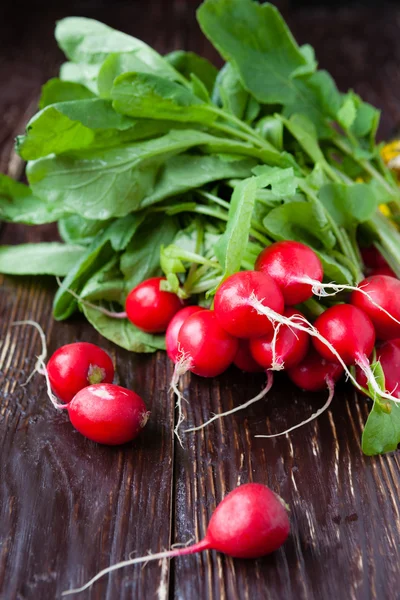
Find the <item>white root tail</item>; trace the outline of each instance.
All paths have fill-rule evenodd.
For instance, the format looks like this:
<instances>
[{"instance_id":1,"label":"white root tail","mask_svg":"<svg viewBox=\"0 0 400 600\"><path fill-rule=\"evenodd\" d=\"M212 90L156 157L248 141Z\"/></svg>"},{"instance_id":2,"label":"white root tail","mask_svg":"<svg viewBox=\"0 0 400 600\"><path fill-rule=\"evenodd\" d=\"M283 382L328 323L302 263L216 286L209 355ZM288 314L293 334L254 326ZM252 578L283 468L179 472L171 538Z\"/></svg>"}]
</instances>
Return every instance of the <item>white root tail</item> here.
<instances>
[{"instance_id":1,"label":"white root tail","mask_svg":"<svg viewBox=\"0 0 400 600\"><path fill-rule=\"evenodd\" d=\"M180 426L185 421L182 409L182 401L186 401L178 386L180 378L183 375L192 367L192 358L186 353L180 350L180 358L176 363L170 385L170 389L175 393L177 399L176 404L176 408L178 412L178 416L174 431L174 432L182 448L183 447L183 443L179 433Z\"/></svg>"},{"instance_id":2,"label":"white root tail","mask_svg":"<svg viewBox=\"0 0 400 600\"><path fill-rule=\"evenodd\" d=\"M125 560L104 569L98 573L89 581L86 584L79 588L72 589L62 592L62 596L66 596L82 592L88 589L98 580L104 576L114 571L127 566L132 566L132 565L145 563L154 560L159 560L176 556L179 550L173 551L166 551L151 555Z\"/></svg>"},{"instance_id":3,"label":"white root tail","mask_svg":"<svg viewBox=\"0 0 400 600\"><path fill-rule=\"evenodd\" d=\"M328 398L325 404L307 419L298 424L293 426L286 430L275 434L265 435L257 435L254 437L261 438L273 438L289 434L290 432L303 426L307 424L320 416L324 412L328 409L333 399L334 395L334 384L333 380L327 376L326 381L329 392Z\"/></svg>"},{"instance_id":4,"label":"white root tail","mask_svg":"<svg viewBox=\"0 0 400 600\"><path fill-rule=\"evenodd\" d=\"M40 324L32 320L26 320L22 321L15 321L11 326L26 325L30 325L37 329L41 339L42 350L39 356L37 356L37 360L34 368L23 386L26 386L35 374L38 373L44 376L46 380L47 394L54 407L58 410L62 410L66 408L66 404L59 403L55 395L52 393L51 386L45 362L47 355L47 346L45 334Z\"/></svg>"},{"instance_id":5,"label":"white root tail","mask_svg":"<svg viewBox=\"0 0 400 600\"><path fill-rule=\"evenodd\" d=\"M358 286L358 287L345 284L323 283L306 277L295 279L300 283L307 283L311 285L313 294L322 297L326 297L333 296L343 291L357 291L366 296L371 303L382 312L388 316L395 323L400 325L400 321L395 318L395 317L379 304L374 301L370 293L366 292L363 288L365 286ZM326 292L327 288L333 290L332 292Z\"/></svg>"},{"instance_id":6,"label":"white root tail","mask_svg":"<svg viewBox=\"0 0 400 600\"><path fill-rule=\"evenodd\" d=\"M190 428L185 430L185 433L192 432L200 430L204 428L214 421L242 410L257 402L266 396L270 390L273 384L273 376L271 371L267 371L267 384L259 394L243 404L236 407L229 411L224 412L219 414L216 414L210 419L201 425L196 427Z\"/></svg>"}]
</instances>

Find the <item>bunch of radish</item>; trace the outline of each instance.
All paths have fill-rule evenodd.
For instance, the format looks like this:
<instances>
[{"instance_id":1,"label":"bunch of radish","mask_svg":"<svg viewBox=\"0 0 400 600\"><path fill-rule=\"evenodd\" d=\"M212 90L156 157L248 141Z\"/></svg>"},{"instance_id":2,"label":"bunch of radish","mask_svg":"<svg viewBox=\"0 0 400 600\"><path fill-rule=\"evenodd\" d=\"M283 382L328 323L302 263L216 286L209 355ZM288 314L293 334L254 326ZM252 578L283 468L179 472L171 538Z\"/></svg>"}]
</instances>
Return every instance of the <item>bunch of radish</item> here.
<instances>
[{"instance_id":1,"label":"bunch of radish","mask_svg":"<svg viewBox=\"0 0 400 600\"><path fill-rule=\"evenodd\" d=\"M232 364L247 372L267 371L267 385L261 393L233 411L243 408L265 396L272 384L272 371L285 370L292 381L300 388L309 391L329 390L328 400L323 409L328 408L333 396L335 383L345 374L358 389L367 387L359 385L360 375L375 393L388 400L398 401L397 394L392 394L393 386L385 390L380 388L370 367L370 360L376 342L400 338L400 306L396 300L400 291L400 280L381 273L371 275L359 283L356 287L323 282L324 276L322 264L316 253L306 245L293 241L280 241L265 248L256 261L255 270L238 272L225 279L217 289L212 307L184 306L177 295L160 289L161 278L153 278L142 283L129 293L126 302L126 313L120 313L145 332L165 331L167 355L176 364L171 386L177 396L179 412L175 431L179 438L179 428L183 420L181 408L182 396L178 386L180 376L188 371L203 377L213 377L222 373ZM348 293L347 301L326 308L314 322L308 321L298 307L313 296L332 296L340 292ZM374 258L374 266L386 267L381 258L381 264L377 265L377 253L365 252L365 260ZM224 413L214 417L196 429L203 427L220 416L231 413ZM354 376L353 366L358 368L358 377Z\"/></svg>"}]
</instances>

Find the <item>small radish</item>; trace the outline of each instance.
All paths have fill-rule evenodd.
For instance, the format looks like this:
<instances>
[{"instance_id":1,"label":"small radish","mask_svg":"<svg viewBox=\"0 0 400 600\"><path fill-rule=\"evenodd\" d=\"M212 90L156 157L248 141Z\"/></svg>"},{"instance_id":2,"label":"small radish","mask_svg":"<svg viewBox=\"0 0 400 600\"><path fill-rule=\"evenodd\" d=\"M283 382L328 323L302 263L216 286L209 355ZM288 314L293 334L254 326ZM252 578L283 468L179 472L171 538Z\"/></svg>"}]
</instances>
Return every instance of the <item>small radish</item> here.
<instances>
[{"instance_id":1,"label":"small radish","mask_svg":"<svg viewBox=\"0 0 400 600\"><path fill-rule=\"evenodd\" d=\"M178 335L182 325L186 319L193 314L205 309L197 305L195 306L188 306L180 309L171 320L166 331L166 350L169 357L175 364L179 358Z\"/></svg>"},{"instance_id":2,"label":"small radish","mask_svg":"<svg viewBox=\"0 0 400 600\"><path fill-rule=\"evenodd\" d=\"M143 400L134 392L117 385L105 383L88 386L78 392L75 396L65 407L68 411L72 425L83 435L89 439L101 444L112 445L118 445L123 444L134 439L146 424L150 414L147 410Z\"/></svg>"},{"instance_id":3,"label":"small radish","mask_svg":"<svg viewBox=\"0 0 400 600\"><path fill-rule=\"evenodd\" d=\"M261 252L257 259L255 269L259 271L266 273L272 277L279 286L282 292L285 304L291 306L305 301L313 295L312 284L307 282L307 280L322 282L323 276L323 268L320 260L314 251L307 246L299 242L289 240L277 242L266 248Z\"/></svg>"},{"instance_id":4,"label":"small radish","mask_svg":"<svg viewBox=\"0 0 400 600\"><path fill-rule=\"evenodd\" d=\"M202 310L194 313L186 319L180 329L178 336L178 345L180 349L181 355L175 367L171 383L171 387L177 397L178 418L174 431L182 445L178 432L180 425L184 421L181 406L183 397L178 388L179 377L188 371L192 372L203 377L214 377L225 371L234 360L238 347L238 340L225 331L218 322L214 311L208 310Z\"/></svg>"},{"instance_id":5,"label":"small radish","mask_svg":"<svg viewBox=\"0 0 400 600\"><path fill-rule=\"evenodd\" d=\"M400 280L383 275L376 275L365 279L358 285L359 289L352 293L350 301L353 305L364 311L370 318L375 328L376 334L378 339L386 340L400 337Z\"/></svg>"},{"instance_id":6,"label":"small radish","mask_svg":"<svg viewBox=\"0 0 400 600\"><path fill-rule=\"evenodd\" d=\"M288 369L301 362L306 355L309 347L309 336L306 332L293 330L290 325L281 325L276 327L276 332L271 333L266 336L250 340L250 350L255 360L266 369L280 370L284 368ZM299 315L303 321L305 317L298 311L288 307L283 314L289 318Z\"/></svg>"},{"instance_id":7,"label":"small radish","mask_svg":"<svg viewBox=\"0 0 400 600\"><path fill-rule=\"evenodd\" d=\"M160 283L166 279L158 276L144 281L134 288L129 294L126 299L125 308L127 318L137 327L143 331L150 333L157 333L165 331L174 315L182 308L182 302L176 294L160 290ZM124 313L117 313L119 317Z\"/></svg>"},{"instance_id":8,"label":"small radish","mask_svg":"<svg viewBox=\"0 0 400 600\"><path fill-rule=\"evenodd\" d=\"M269 275L255 271L242 271L229 276L219 287L215 295L214 310L219 323L231 335L240 338L252 338L268 334L272 329L272 325L269 320L255 311L249 304L249 296L254 293L263 305L267 306L279 313L283 313L284 305L283 296L277 284Z\"/></svg>"},{"instance_id":9,"label":"small radish","mask_svg":"<svg viewBox=\"0 0 400 600\"><path fill-rule=\"evenodd\" d=\"M126 560L111 566L101 571L82 587L64 592L63 596L84 591L92 586L94 582L105 575L123 567L166 558L172 558L196 553L207 550L215 550L235 558L256 559L275 551L283 545L289 535L290 525L288 514L288 509L281 498L264 485L255 483L249 483L238 487L227 495L215 510L210 520L204 539L191 546Z\"/></svg>"},{"instance_id":10,"label":"small radish","mask_svg":"<svg viewBox=\"0 0 400 600\"><path fill-rule=\"evenodd\" d=\"M379 360L385 377L385 389L394 396L400 400L400 339L393 339L383 343L376 349L376 360ZM359 384L364 388L368 387L367 377L361 369L357 366L356 373L356 377Z\"/></svg>"},{"instance_id":11,"label":"small radish","mask_svg":"<svg viewBox=\"0 0 400 600\"><path fill-rule=\"evenodd\" d=\"M328 361L317 353L314 348L311 347L306 357L297 365L287 370L288 376L295 385L301 389L312 392L316 392L321 391L327 387L327 378L334 382L338 381L343 374L344 370L340 364Z\"/></svg>"},{"instance_id":12,"label":"small radish","mask_svg":"<svg viewBox=\"0 0 400 600\"><path fill-rule=\"evenodd\" d=\"M245 372L251 373L260 372L264 371L264 369L253 357L250 350L250 341L246 339L240 339L238 348L237 352L233 361L236 367Z\"/></svg>"},{"instance_id":13,"label":"small radish","mask_svg":"<svg viewBox=\"0 0 400 600\"><path fill-rule=\"evenodd\" d=\"M82 389L89 385L97 383L112 383L114 376L114 368L113 363L109 355L103 350L94 344L86 342L78 342L65 345L56 350L47 363L47 370L52 390L63 402L69 402Z\"/></svg>"},{"instance_id":14,"label":"small radish","mask_svg":"<svg viewBox=\"0 0 400 600\"><path fill-rule=\"evenodd\" d=\"M335 349L346 365L353 365L361 361L363 363L372 352L375 341L375 333L373 325L368 315L358 308L348 304L340 304L331 307L324 311L315 321L314 326L319 332ZM313 342L315 348L322 357L331 362L337 362L337 358L327 346L318 339L314 339Z\"/></svg>"},{"instance_id":15,"label":"small radish","mask_svg":"<svg viewBox=\"0 0 400 600\"><path fill-rule=\"evenodd\" d=\"M189 365L187 369L194 373L203 377L213 377L219 375L226 370L233 361L237 351L238 345L238 340L228 333L222 327L217 319L214 311L208 310L201 310L193 314L185 320L178 334L178 344L179 344L186 363Z\"/></svg>"}]
</instances>

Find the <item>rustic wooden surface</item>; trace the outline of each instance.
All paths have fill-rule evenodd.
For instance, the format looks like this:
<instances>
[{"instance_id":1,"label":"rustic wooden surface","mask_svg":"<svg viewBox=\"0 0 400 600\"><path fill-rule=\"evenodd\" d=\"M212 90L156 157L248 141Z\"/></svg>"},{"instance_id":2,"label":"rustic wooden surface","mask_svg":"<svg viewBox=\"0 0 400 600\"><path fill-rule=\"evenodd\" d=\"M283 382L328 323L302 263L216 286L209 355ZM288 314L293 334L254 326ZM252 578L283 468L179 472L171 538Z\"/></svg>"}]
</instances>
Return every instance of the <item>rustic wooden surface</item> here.
<instances>
[{"instance_id":1,"label":"rustic wooden surface","mask_svg":"<svg viewBox=\"0 0 400 600\"><path fill-rule=\"evenodd\" d=\"M173 438L174 410L168 387L171 369L162 353L152 356L132 355L103 340L79 317L62 324L51 321L51 305L54 286L52 279L0 278L0 599L43 600L58 598L63 590L82 583L110 563L127 558L131 551L142 554L167 548L173 543L199 539L215 506L225 494L239 483L251 481L267 483L291 505L292 533L285 547L272 556L255 562L234 560L212 553L178 559L169 564L123 569L77 598L104 599L196 599L219 600L265 598L271 600L328 599L396 599L400 597L400 454L371 458L363 457L358 442L369 407L347 387L341 385L330 410L317 421L285 438L265 440L255 438L254 434L277 431L304 418L323 403L324 396L300 393L280 375L267 400L198 434L189 434L182 450ZM23 19L17 2L0 8L0 37L3 49L0 58L0 171L21 176L21 166L12 153L13 139L35 109L40 85L55 73L62 58L51 36L55 20L71 13L94 17L144 39L163 52L184 46L219 60L199 32L194 15L198 1L178 0L141 3L69 2L36 6ZM47 332L50 353L62 344L83 339L103 345L115 358L120 384L134 389L144 397L153 414L148 426L134 445L111 449L89 442L72 430L66 415L56 414L46 397L44 381L38 376L23 388L40 347L37 334L30 327L11 327L13 320L36 319ZM400 9L382 5L377 10L342 9L337 14L322 10L292 12L286 15L299 41L314 44L321 65L332 71L342 89L351 86L384 110L380 135L387 136L400 124ZM232 369L218 379L209 381L194 377L184 377L187 423L195 424L256 394L263 384L263 376L246 376ZM1 244L53 238L54 227L27 228L4 225Z\"/></svg>"}]
</instances>

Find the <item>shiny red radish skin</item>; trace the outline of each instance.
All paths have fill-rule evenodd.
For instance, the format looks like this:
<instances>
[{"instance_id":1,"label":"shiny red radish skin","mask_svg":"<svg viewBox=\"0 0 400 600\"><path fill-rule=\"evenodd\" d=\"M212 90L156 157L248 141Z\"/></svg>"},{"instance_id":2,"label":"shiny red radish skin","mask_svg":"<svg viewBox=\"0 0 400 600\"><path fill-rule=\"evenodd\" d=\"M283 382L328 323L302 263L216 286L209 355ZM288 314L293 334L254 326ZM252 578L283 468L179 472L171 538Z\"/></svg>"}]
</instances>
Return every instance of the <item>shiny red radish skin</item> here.
<instances>
[{"instance_id":1,"label":"shiny red radish skin","mask_svg":"<svg viewBox=\"0 0 400 600\"><path fill-rule=\"evenodd\" d=\"M385 389L394 396L400 399L400 339L393 339L382 343L376 350L377 361L379 360L385 376ZM363 371L358 367L356 367L356 380L364 388L368 389L367 378Z\"/></svg>"},{"instance_id":2,"label":"shiny red radish skin","mask_svg":"<svg viewBox=\"0 0 400 600\"><path fill-rule=\"evenodd\" d=\"M99 383L112 383L114 376L114 368L112 360L108 354L101 348L91 343L85 342L77 342L65 345L56 350L49 360L46 367L50 382L51 388L58 398L64 402L70 402L77 393L84 388L92 384Z\"/></svg>"},{"instance_id":3,"label":"shiny red radish skin","mask_svg":"<svg viewBox=\"0 0 400 600\"><path fill-rule=\"evenodd\" d=\"M208 310L204 310L195 313L186 319L181 327L178 336L178 343L183 353L192 359L188 370L198 375L205 377L213 377L218 375L225 371L233 361L237 351L238 345L238 340L230 335L222 328L217 319L214 311Z\"/></svg>"},{"instance_id":4,"label":"shiny red radish skin","mask_svg":"<svg viewBox=\"0 0 400 600\"><path fill-rule=\"evenodd\" d=\"M218 506L212 516L207 529L206 538L210 548L236 558L255 559L273 552L283 545L289 535L290 525L287 510L282 500L277 495L264 485L255 483L249 483L238 487L227 495Z\"/></svg>"},{"instance_id":5,"label":"shiny red radish skin","mask_svg":"<svg viewBox=\"0 0 400 600\"><path fill-rule=\"evenodd\" d=\"M63 592L63 596L73 594L87 590L98 580L104 576L120 568L135 564L146 563L150 561L176 557L193 554L207 550L215 550L235 558L256 559L271 553L281 547L288 537L290 530L290 524L288 516L288 509L281 498L264 485L255 483L249 483L240 486L228 494L216 508L209 522L205 538L194 545L135 558L120 562L102 570L82 587Z\"/></svg>"},{"instance_id":6,"label":"shiny red radish skin","mask_svg":"<svg viewBox=\"0 0 400 600\"><path fill-rule=\"evenodd\" d=\"M83 389L66 405L71 423L82 435L95 442L107 445L118 445L126 443L136 438L146 424L150 414L141 397L134 392L114 384L94 384Z\"/></svg>"},{"instance_id":7,"label":"shiny red radish skin","mask_svg":"<svg viewBox=\"0 0 400 600\"><path fill-rule=\"evenodd\" d=\"M315 349L311 347L308 353L301 363L287 370L287 374L291 381L300 389L311 392L317 392L327 389L327 378L335 383L342 377L344 370L340 364L329 362L317 353Z\"/></svg>"},{"instance_id":8,"label":"shiny red radish skin","mask_svg":"<svg viewBox=\"0 0 400 600\"><path fill-rule=\"evenodd\" d=\"M252 373L258 372L262 372L265 370L253 357L250 350L250 340L244 339L240 339L238 349L233 362L236 367L245 372Z\"/></svg>"},{"instance_id":9,"label":"shiny red radish skin","mask_svg":"<svg viewBox=\"0 0 400 600\"><path fill-rule=\"evenodd\" d=\"M381 340L386 340L400 338L400 280L383 275L376 275L366 278L357 285L365 292L368 293L373 301L393 316L399 323L397 323L387 314L374 305L369 298L361 292L357 291L352 292L350 299L351 304L364 311L370 318L374 326L377 338Z\"/></svg>"},{"instance_id":10,"label":"shiny red radish skin","mask_svg":"<svg viewBox=\"0 0 400 600\"><path fill-rule=\"evenodd\" d=\"M179 358L178 337L179 332L185 320L190 316L195 313L205 309L199 306L187 306L187 307L180 309L171 320L166 331L166 350L168 356L175 364Z\"/></svg>"},{"instance_id":11,"label":"shiny red radish skin","mask_svg":"<svg viewBox=\"0 0 400 600\"><path fill-rule=\"evenodd\" d=\"M282 292L284 299L285 305L290 306L301 303L312 297L313 293L311 284L301 283L297 279L311 278L312 280L322 282L323 276L323 269L321 261L313 250L307 246L299 242L287 240L274 243L263 250L258 257L255 266L256 270L266 273L275 280Z\"/></svg>"},{"instance_id":12,"label":"shiny red radish skin","mask_svg":"<svg viewBox=\"0 0 400 600\"><path fill-rule=\"evenodd\" d=\"M166 279L162 277L156 277L145 280L135 287L126 298L125 309L128 319L137 327L143 331L150 333L158 333L165 332L172 318L183 306L182 302L176 294L160 290L160 283Z\"/></svg>"},{"instance_id":13,"label":"shiny red radish skin","mask_svg":"<svg viewBox=\"0 0 400 600\"><path fill-rule=\"evenodd\" d=\"M233 336L247 339L265 335L273 329L270 321L265 315L261 315L248 303L252 294L266 306L279 313L283 313L284 307L283 296L278 286L270 276L256 271L243 271L234 274L227 278L219 287L215 295L214 308L217 319L222 327Z\"/></svg>"},{"instance_id":14,"label":"shiny red radish skin","mask_svg":"<svg viewBox=\"0 0 400 600\"><path fill-rule=\"evenodd\" d=\"M276 341L275 353L276 355L275 359L277 364L281 364L286 369L292 368L304 359L308 351L310 343L309 336L306 332L293 329L288 325L282 325L279 329ZM272 342L273 342L274 333L272 332L266 336L254 339L250 341L250 348L253 358L266 369L272 368L273 354ZM304 315L297 310L292 308L288 308L283 312L284 316L289 318L298 315L305 319Z\"/></svg>"},{"instance_id":15,"label":"shiny red radish skin","mask_svg":"<svg viewBox=\"0 0 400 600\"><path fill-rule=\"evenodd\" d=\"M334 348L347 366L353 365L360 360L364 361L372 352L375 341L375 332L373 324L368 315L358 308L349 304L340 304L331 307L324 311L315 321L314 326L319 332ZM319 354L329 362L338 362L338 360L328 347L320 340L314 337L313 342L315 348Z\"/></svg>"}]
</instances>

